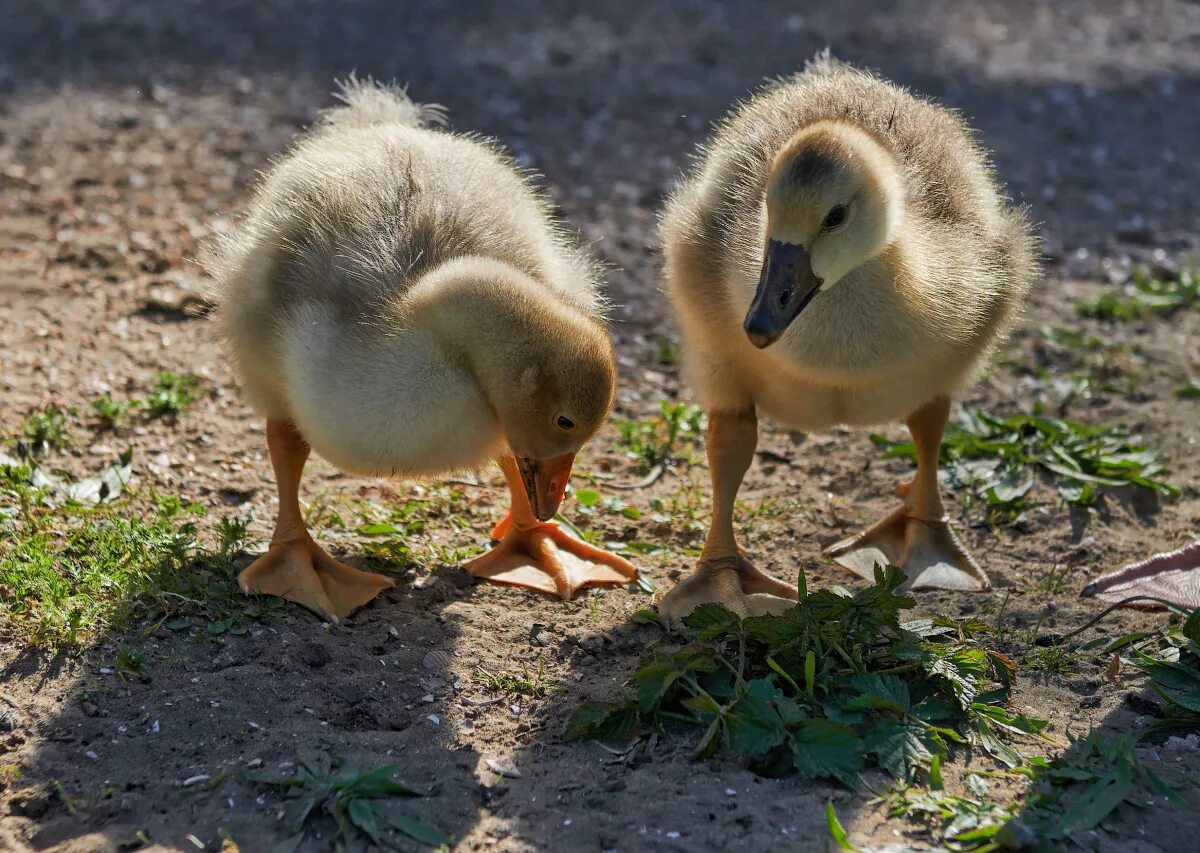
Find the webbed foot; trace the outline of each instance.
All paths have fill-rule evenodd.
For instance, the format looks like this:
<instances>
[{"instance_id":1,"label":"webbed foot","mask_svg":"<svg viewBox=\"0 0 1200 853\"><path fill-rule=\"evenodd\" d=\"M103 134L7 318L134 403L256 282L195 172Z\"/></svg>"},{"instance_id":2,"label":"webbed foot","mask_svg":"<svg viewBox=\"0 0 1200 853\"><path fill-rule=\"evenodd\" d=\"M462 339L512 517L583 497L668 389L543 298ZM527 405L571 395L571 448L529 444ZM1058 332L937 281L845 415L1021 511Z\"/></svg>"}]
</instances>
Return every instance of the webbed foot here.
<instances>
[{"instance_id":1,"label":"webbed foot","mask_svg":"<svg viewBox=\"0 0 1200 853\"><path fill-rule=\"evenodd\" d=\"M299 604L335 623L375 598L382 590L394 586L394 582L385 576L360 570L335 560L309 537L305 536L286 541L273 543L267 553L257 559L239 575L238 582L242 592L274 595Z\"/></svg>"},{"instance_id":2,"label":"webbed foot","mask_svg":"<svg viewBox=\"0 0 1200 853\"><path fill-rule=\"evenodd\" d=\"M581 588L599 585L621 585L637 579L637 569L632 563L619 556L595 547L574 537L553 522L538 523L527 526L514 524L510 516L498 524L492 535L500 540L490 551L466 564L464 568L474 576L494 583L523 587L569 599Z\"/></svg>"},{"instance_id":3,"label":"webbed foot","mask_svg":"<svg viewBox=\"0 0 1200 853\"><path fill-rule=\"evenodd\" d=\"M1190 609L1200 608L1200 540L1172 552L1160 554L1101 577L1087 586L1080 594L1084 597L1093 597L1112 604L1134 595L1146 595L1161 598Z\"/></svg>"},{"instance_id":4,"label":"webbed foot","mask_svg":"<svg viewBox=\"0 0 1200 853\"><path fill-rule=\"evenodd\" d=\"M763 573L741 554L713 558L703 558L691 574L677 583L658 604L659 612L668 630L675 627L697 607L706 603L719 603L740 617L780 613L794 606L798 594L796 588Z\"/></svg>"},{"instance_id":5,"label":"webbed foot","mask_svg":"<svg viewBox=\"0 0 1200 853\"><path fill-rule=\"evenodd\" d=\"M982 591L990 588L990 583L985 573L961 544L945 518L933 521L911 516L907 504L902 504L874 525L857 535L843 540L826 549L825 554L844 567L869 580L874 580L874 566L891 564L902 568L907 578L901 589L931 588L972 591Z\"/></svg>"}]
</instances>

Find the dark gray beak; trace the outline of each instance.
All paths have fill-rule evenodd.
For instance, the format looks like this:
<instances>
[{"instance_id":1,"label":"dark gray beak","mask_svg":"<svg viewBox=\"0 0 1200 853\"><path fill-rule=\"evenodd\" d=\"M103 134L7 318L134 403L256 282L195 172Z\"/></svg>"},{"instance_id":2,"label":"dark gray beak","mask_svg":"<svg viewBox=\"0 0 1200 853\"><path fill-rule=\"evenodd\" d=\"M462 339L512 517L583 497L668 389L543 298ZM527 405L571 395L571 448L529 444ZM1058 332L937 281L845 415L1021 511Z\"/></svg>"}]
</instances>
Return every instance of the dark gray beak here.
<instances>
[{"instance_id":1,"label":"dark gray beak","mask_svg":"<svg viewBox=\"0 0 1200 853\"><path fill-rule=\"evenodd\" d=\"M814 274L807 250L802 246L769 239L767 245L760 279L754 300L745 318L744 328L751 342L760 349L769 346L779 338L804 307L816 296L822 283Z\"/></svg>"}]
</instances>

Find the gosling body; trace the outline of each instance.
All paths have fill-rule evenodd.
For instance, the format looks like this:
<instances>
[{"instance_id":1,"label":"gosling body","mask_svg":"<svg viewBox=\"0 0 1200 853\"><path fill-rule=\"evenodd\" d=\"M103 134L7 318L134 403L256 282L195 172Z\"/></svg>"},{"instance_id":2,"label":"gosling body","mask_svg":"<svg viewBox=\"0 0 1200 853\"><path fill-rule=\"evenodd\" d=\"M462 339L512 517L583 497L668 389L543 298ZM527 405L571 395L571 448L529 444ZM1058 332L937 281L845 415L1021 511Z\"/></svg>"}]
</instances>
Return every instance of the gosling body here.
<instances>
[{"instance_id":1,"label":"gosling body","mask_svg":"<svg viewBox=\"0 0 1200 853\"><path fill-rule=\"evenodd\" d=\"M508 478L513 504L509 519L494 532L501 544L466 568L481 577L569 596L581 585L622 582L635 572L626 561L568 538L549 521L562 500L574 455L607 418L617 376L596 266L567 236L532 183L495 144L478 137L439 130L440 109L415 105L400 89L352 80L342 91L343 105L327 112L266 175L246 213L212 253L221 327L250 404L268 419L268 443L280 488L280 513L270 551L241 575L242 588L290 597L326 617L341 618L391 582L335 562L310 539L299 514L296 491L310 447L342 470L367 475L428 479L497 459Z\"/></svg>"},{"instance_id":2,"label":"gosling body","mask_svg":"<svg viewBox=\"0 0 1200 853\"><path fill-rule=\"evenodd\" d=\"M989 159L958 115L866 71L830 59L826 53L794 77L771 84L731 111L699 153L697 165L668 201L662 222L668 291L682 328L683 373L710 415L709 455L714 487L714 518L697 570L668 594L661 607L670 622L704 601L719 601L744 614L775 609L796 590L756 569L736 544L732 521L734 498L753 456L760 414L797 430L822 430L838 424L865 426L905 418L919 450L917 476L899 489L903 504L868 531L832 547L828 554L868 579L877 563L893 562L905 568L910 586L986 589L987 577L949 530L936 484L937 451L952 395L974 380L1014 322L1037 269L1035 241L1026 217L1002 196Z\"/></svg>"}]
</instances>

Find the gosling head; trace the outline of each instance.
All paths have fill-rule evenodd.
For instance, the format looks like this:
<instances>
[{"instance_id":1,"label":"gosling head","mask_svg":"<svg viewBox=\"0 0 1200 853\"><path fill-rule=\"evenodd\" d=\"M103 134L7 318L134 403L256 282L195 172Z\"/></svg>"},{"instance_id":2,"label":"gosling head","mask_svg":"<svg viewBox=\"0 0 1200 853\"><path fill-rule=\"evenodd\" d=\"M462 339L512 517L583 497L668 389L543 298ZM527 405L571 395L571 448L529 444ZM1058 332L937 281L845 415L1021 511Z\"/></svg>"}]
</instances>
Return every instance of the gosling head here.
<instances>
[{"instance_id":1,"label":"gosling head","mask_svg":"<svg viewBox=\"0 0 1200 853\"><path fill-rule=\"evenodd\" d=\"M821 291L830 289L855 268L877 256L895 239L904 206L901 177L890 153L857 127L838 122L819 122L797 133L771 161L767 186L767 240L759 285L743 326L752 343L762 349L775 342L802 311Z\"/></svg>"},{"instance_id":2,"label":"gosling head","mask_svg":"<svg viewBox=\"0 0 1200 853\"><path fill-rule=\"evenodd\" d=\"M543 335L525 360L513 365L512 389L499 413L502 430L519 467L532 511L541 522L553 518L563 499L576 453L601 428L609 413L615 392L616 364L611 338L599 324L587 317L558 317L552 334Z\"/></svg>"}]
</instances>

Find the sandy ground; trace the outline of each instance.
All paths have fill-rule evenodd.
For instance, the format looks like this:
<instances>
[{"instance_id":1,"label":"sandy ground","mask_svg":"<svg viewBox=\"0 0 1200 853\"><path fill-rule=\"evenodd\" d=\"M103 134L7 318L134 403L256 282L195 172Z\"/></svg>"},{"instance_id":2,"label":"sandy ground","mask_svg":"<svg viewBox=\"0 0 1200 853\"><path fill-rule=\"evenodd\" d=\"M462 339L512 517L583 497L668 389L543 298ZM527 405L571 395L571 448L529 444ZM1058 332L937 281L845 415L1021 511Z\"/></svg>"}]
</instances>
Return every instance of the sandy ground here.
<instances>
[{"instance_id":1,"label":"sandy ground","mask_svg":"<svg viewBox=\"0 0 1200 853\"><path fill-rule=\"evenodd\" d=\"M921 610L993 616L1004 600L1015 636L1069 630L1093 611L1075 597L1087 580L1200 527L1197 403L1172 394L1200 361L1200 313L1115 325L1077 318L1074 302L1112 289L1135 264L1171 274L1200 247L1200 5L1165 2L735 4L616 2L585 11L573 3L414 3L5 1L0 4L0 420L8 432L42 404L81 405L100 392L143 387L156 370L196 371L210 392L176 424L160 422L115 437L74 429L75 442L51 464L76 475L95 470L116 448L133 447L138 484L252 519L252 533L269 537L273 496L262 428L242 402L209 322L187 307L205 283L193 260L203 239L238 209L258 171L329 99L332 80L351 71L409 82L414 97L447 106L453 126L496 135L539 172L566 216L606 262L622 368L619 415L647 418L661 399L687 398L674 366L659 362L660 343L677 335L663 300L655 230L656 208L712 120L764 78L790 73L823 46L958 107L980 130L1014 199L1029 205L1044 238L1048 270L1004 359L965 401L1008 414L1041 402L1078 421L1127 423L1164 452L1184 493L1176 500L1110 492L1095 512L1070 511L1039 485L1041 504L1016 524L993 528L952 509L996 586L988 595L922 595ZM455 506L468 530L431 520L399 585L336 630L292 607L273 612L237 635L149 627L128 637L147 653L149 681L124 681L109 673L116 637L54 657L0 635L0 685L20 706L20 724L0 737L0 762L21 766L20 781L0 784L0 848L73 851L126 849L140 829L164 849L219 849L222 828L246 850L268 850L281 837L278 800L237 779L184 788L183 780L261 762L274 768L308 744L374 763L397 761L407 782L436 792L413 807L466 850L629 850L824 849L824 802L832 799L857 842L909 844L904 823L886 824L868 796L792 779L760 780L733 762L691 763L685 739L655 736L623 756L564 739L563 721L582 699L612 697L657 629L629 619L652 598L636 588L605 591L564 603L513 590L476 585L434 545L480 546L505 497L491 472ZM851 580L819 557L820 549L887 510L904 463L882 461L863 431L803 436L766 432L742 497L781 504L751 544L759 564L786 575L803 565L816 585ZM1137 684L1111 684L1089 663L1071 675L1023 679L1017 706L1053 721L1056 737L1097 725L1124 731L1147 723ZM1073 325L1138 354L1121 360L1120 388L1063 401L1055 382L1078 370L1043 342L1042 325ZM645 515L639 522L604 513L586 521L611 540L665 542L672 550L641 562L661 591L688 566L701 532ZM1096 844L1111 850L1189 849L1200 822L1195 810L1156 808ZM304 493L312 501L403 500L412 487L350 480L319 461L311 466ZM698 461L623 499L638 507L706 493L707 470ZM541 696L494 694L475 680L476 668L513 672L544 665L549 689ZM582 458L581 470L636 481L607 429ZM1163 617L1123 613L1106 624L1110 632L1162 623ZM1198 769L1194 741L1158 756ZM522 778L498 781L483 761L514 761ZM320 534L353 563L356 544ZM1053 572L1063 578L1056 592L1038 589Z\"/></svg>"}]
</instances>

